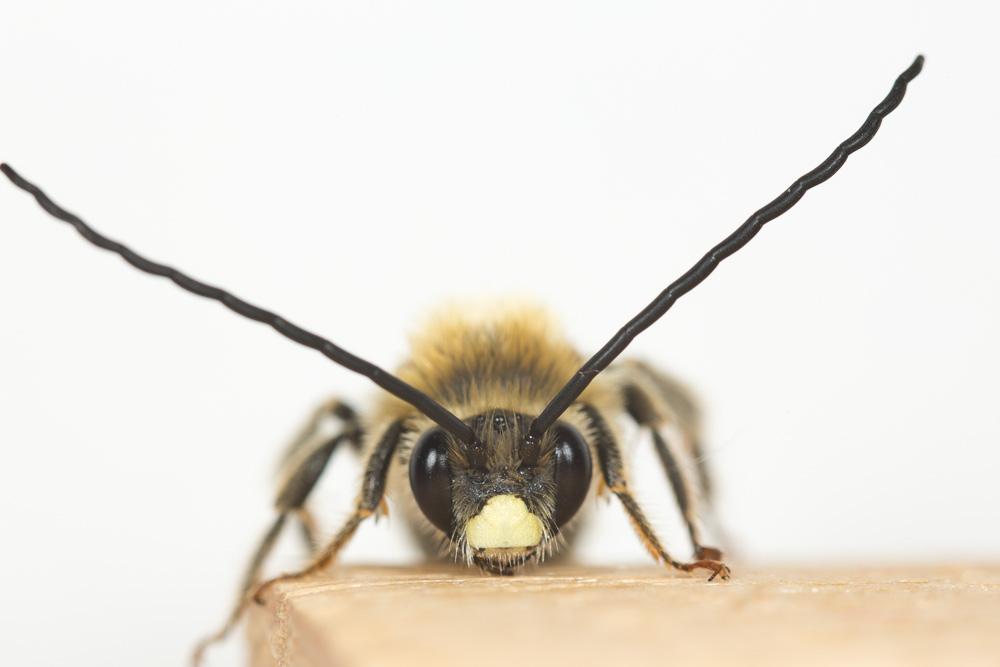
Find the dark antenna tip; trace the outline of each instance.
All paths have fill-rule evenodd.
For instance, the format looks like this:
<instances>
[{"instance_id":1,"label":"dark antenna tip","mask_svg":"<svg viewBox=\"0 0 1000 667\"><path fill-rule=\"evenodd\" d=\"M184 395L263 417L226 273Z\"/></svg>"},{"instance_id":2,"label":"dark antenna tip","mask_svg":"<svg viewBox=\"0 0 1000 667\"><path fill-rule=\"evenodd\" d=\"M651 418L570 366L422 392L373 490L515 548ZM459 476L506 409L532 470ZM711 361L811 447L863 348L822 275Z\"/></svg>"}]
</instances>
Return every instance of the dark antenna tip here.
<instances>
[{"instance_id":1,"label":"dark antenna tip","mask_svg":"<svg viewBox=\"0 0 1000 667\"><path fill-rule=\"evenodd\" d=\"M796 204L808 190L828 180L841 168L851 154L866 145L876 134L884 118L901 103L908 85L922 70L924 59L922 54L916 56L912 64L897 77L887 95L869 114L859 129L839 145L824 161L792 183L783 193L750 216L737 230L713 248L699 261L664 290L638 314L621 328L605 345L586 362L550 401L529 427L532 436L539 437L580 396L594 378L621 354L634 338L662 317L680 297L689 292L711 274L722 261L746 245L768 221L775 219Z\"/></svg>"},{"instance_id":2,"label":"dark antenna tip","mask_svg":"<svg viewBox=\"0 0 1000 667\"><path fill-rule=\"evenodd\" d=\"M33 195L41 204L41 200L37 198L39 192L37 187L27 181L7 163L4 162L0 164L0 170L15 186Z\"/></svg>"}]
</instances>

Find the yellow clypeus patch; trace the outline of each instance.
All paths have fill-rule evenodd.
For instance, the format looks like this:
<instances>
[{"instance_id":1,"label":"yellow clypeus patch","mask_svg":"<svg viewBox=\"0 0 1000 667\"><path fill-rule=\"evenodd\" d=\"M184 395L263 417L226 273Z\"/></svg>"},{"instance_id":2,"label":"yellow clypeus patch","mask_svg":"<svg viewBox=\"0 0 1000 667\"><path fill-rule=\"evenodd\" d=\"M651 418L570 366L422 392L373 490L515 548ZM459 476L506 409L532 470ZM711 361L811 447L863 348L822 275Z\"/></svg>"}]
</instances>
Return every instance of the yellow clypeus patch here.
<instances>
[{"instance_id":1,"label":"yellow clypeus patch","mask_svg":"<svg viewBox=\"0 0 1000 667\"><path fill-rule=\"evenodd\" d=\"M541 520L529 511L523 500L512 495L499 495L490 498L480 513L468 521L466 529L467 542L472 548L481 549L524 547L533 547L540 543L543 533Z\"/></svg>"}]
</instances>

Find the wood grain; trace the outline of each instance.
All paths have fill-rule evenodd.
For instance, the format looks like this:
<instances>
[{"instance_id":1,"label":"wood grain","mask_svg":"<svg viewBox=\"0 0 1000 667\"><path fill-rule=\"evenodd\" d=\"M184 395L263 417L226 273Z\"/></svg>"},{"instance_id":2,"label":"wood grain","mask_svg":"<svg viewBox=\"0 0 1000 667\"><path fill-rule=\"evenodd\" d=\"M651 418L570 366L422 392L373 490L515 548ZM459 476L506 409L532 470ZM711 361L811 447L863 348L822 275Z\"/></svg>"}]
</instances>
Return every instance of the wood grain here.
<instances>
[{"instance_id":1,"label":"wood grain","mask_svg":"<svg viewBox=\"0 0 1000 667\"><path fill-rule=\"evenodd\" d=\"M463 666L560 665L1000 665L1000 567L923 567L872 569L778 569L738 571L730 583L708 583L701 577L676 575L657 569L541 568L516 577L496 577L446 565L415 568L344 567L322 578L285 584L274 590L266 605L251 610L248 629L253 667L405 665Z\"/></svg>"}]
</instances>

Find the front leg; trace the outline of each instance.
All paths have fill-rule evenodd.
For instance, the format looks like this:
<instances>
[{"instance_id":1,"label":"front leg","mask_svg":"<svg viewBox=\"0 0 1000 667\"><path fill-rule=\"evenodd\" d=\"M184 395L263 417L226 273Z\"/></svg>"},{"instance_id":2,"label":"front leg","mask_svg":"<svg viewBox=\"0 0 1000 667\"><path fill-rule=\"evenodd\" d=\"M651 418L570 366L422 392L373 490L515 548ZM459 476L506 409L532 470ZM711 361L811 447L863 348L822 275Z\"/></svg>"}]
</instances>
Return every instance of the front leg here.
<instances>
[{"instance_id":1,"label":"front leg","mask_svg":"<svg viewBox=\"0 0 1000 667\"><path fill-rule=\"evenodd\" d=\"M719 578L727 581L730 577L730 569L720 560L700 557L696 560L689 562L678 561L671 557L663 546L628 488L621 452L617 442L599 411L588 405L580 405L580 411L590 424L590 435L597 453L605 484L609 490L615 494L628 514L633 527L649 553L658 561L685 572L701 569L711 571L710 581Z\"/></svg>"}]
</instances>

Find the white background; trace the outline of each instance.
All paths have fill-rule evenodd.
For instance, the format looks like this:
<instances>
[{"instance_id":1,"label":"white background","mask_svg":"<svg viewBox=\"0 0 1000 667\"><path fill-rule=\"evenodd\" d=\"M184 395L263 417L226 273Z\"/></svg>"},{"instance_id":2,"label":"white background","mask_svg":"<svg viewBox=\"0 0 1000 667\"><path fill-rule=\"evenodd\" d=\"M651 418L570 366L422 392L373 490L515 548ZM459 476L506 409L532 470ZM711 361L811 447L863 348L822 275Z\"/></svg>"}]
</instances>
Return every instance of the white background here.
<instances>
[{"instance_id":1,"label":"white background","mask_svg":"<svg viewBox=\"0 0 1000 667\"><path fill-rule=\"evenodd\" d=\"M708 412L710 462L718 477L720 519L734 542L736 571L748 563L986 561L1000 556L1000 466L997 169L996 20L991 3L779 3L407 2L172 2L153 9L134 2L5 2L0 21L0 156L100 230L321 332L352 351L390 368L405 357L407 335L431 307L453 298L527 295L549 306L582 350L590 353L694 260L850 134L919 51L927 67L875 140L636 341L629 352L670 368L700 391ZM335 393L363 403L374 394L367 382L251 323L92 248L11 186L0 183L0 417L4 656L8 664L180 664L192 639L221 620L250 547L268 520L274 459L286 437L319 399ZM616 506L608 505L585 538L585 555L603 563L647 562ZM347 560L397 560L413 557L393 521L362 529ZM640 446L639 487L658 523L670 531L673 509L651 456ZM324 516L331 526L348 508L357 471L348 457L338 457ZM239 641L211 655L213 665L237 660Z\"/></svg>"}]
</instances>

